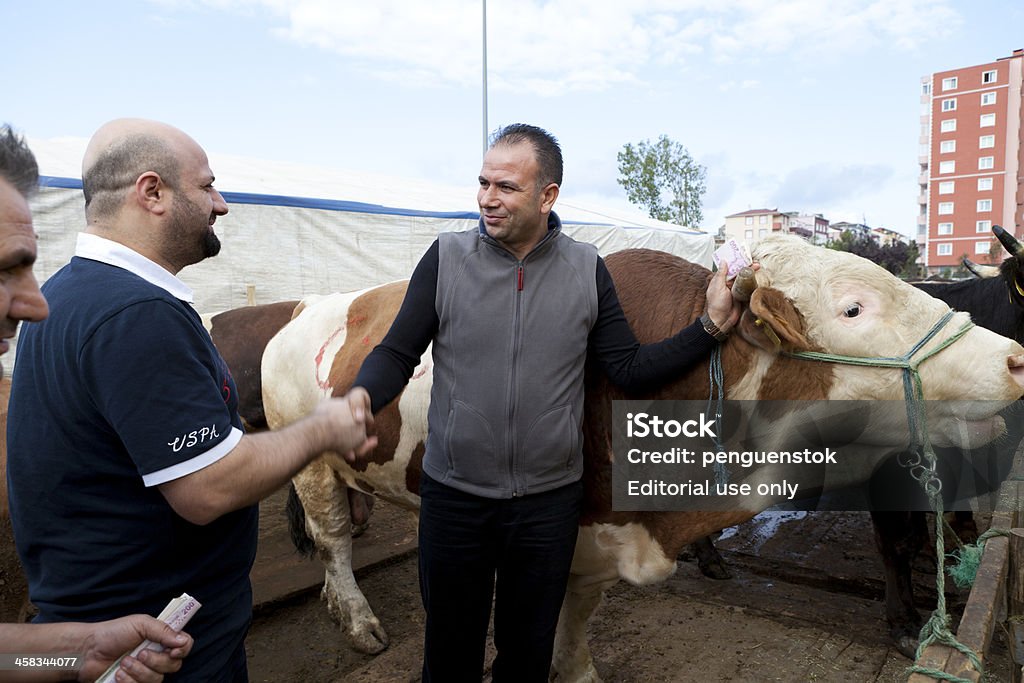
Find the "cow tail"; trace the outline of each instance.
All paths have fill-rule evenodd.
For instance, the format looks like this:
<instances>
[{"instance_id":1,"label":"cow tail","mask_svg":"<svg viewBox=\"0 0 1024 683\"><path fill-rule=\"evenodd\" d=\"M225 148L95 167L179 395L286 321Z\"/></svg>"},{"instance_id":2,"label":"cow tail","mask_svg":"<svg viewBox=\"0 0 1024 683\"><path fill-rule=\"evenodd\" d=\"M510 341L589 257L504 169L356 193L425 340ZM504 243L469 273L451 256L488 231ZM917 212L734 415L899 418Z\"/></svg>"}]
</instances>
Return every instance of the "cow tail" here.
<instances>
[{"instance_id":1,"label":"cow tail","mask_svg":"<svg viewBox=\"0 0 1024 683\"><path fill-rule=\"evenodd\" d=\"M297 494L294 484L289 484L289 492L286 504L286 512L288 519L290 536L293 544L298 552L305 557L312 557L315 552L315 543L306 532L306 517L303 505Z\"/></svg>"}]
</instances>

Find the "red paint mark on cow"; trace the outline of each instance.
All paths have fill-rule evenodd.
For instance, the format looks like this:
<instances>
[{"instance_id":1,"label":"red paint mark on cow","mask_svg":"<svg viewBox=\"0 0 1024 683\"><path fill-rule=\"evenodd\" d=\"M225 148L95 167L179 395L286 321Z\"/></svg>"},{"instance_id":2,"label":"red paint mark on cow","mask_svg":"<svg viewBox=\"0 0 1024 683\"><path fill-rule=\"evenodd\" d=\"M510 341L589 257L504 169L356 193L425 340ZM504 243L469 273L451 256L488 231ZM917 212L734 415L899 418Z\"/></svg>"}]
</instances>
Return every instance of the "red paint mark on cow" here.
<instances>
[{"instance_id":1,"label":"red paint mark on cow","mask_svg":"<svg viewBox=\"0 0 1024 683\"><path fill-rule=\"evenodd\" d=\"M369 335L365 335L362 340L362 344L365 346L370 344L371 343L371 339Z\"/></svg>"},{"instance_id":2,"label":"red paint mark on cow","mask_svg":"<svg viewBox=\"0 0 1024 683\"><path fill-rule=\"evenodd\" d=\"M354 315L348 318L347 323L350 326L366 322L369 316L366 315Z\"/></svg>"},{"instance_id":3,"label":"red paint mark on cow","mask_svg":"<svg viewBox=\"0 0 1024 683\"><path fill-rule=\"evenodd\" d=\"M321 380L320 375L320 369L327 348L346 327L343 325L337 328L327 339L320 348L315 358L315 378L318 385L321 389L328 390L332 388L328 380Z\"/></svg>"},{"instance_id":4,"label":"red paint mark on cow","mask_svg":"<svg viewBox=\"0 0 1024 683\"><path fill-rule=\"evenodd\" d=\"M416 380L421 378L429 371L429 366L425 366L417 372L415 372L411 379Z\"/></svg>"}]
</instances>

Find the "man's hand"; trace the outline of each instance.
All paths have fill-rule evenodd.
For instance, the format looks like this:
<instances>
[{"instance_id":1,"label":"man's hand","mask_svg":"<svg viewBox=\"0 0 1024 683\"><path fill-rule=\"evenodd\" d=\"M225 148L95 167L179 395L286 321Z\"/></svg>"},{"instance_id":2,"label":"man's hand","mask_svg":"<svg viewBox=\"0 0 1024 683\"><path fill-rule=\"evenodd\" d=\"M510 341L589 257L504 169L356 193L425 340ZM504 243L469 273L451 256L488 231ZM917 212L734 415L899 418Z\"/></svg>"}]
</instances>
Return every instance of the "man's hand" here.
<instances>
[{"instance_id":1,"label":"man's hand","mask_svg":"<svg viewBox=\"0 0 1024 683\"><path fill-rule=\"evenodd\" d=\"M707 312L710 319L722 332L729 332L737 323L742 312L742 302L735 300L732 295L731 288L733 279L728 279L726 268L720 268L712 277L706 292ZM759 263L755 263L750 267L755 271L760 269Z\"/></svg>"},{"instance_id":2,"label":"man's hand","mask_svg":"<svg viewBox=\"0 0 1024 683\"><path fill-rule=\"evenodd\" d=\"M326 423L331 431L328 437L329 443L333 444L331 450L342 455L347 462L354 464L358 458L366 457L377 446L377 437L372 435L373 421L370 398L366 390L361 387L354 387L344 397L327 400L318 405L315 412L327 416Z\"/></svg>"},{"instance_id":3,"label":"man's hand","mask_svg":"<svg viewBox=\"0 0 1024 683\"><path fill-rule=\"evenodd\" d=\"M117 680L141 683L156 683L163 680L163 674L177 672L181 667L183 658L187 656L193 645L193 640L187 633L174 631L165 623L147 615L136 614L122 618L81 626L88 630L83 640L82 667L78 673L79 681L94 681L115 661L147 639L165 646L163 652L146 649L140 652L137 657L124 657L119 666Z\"/></svg>"}]
</instances>

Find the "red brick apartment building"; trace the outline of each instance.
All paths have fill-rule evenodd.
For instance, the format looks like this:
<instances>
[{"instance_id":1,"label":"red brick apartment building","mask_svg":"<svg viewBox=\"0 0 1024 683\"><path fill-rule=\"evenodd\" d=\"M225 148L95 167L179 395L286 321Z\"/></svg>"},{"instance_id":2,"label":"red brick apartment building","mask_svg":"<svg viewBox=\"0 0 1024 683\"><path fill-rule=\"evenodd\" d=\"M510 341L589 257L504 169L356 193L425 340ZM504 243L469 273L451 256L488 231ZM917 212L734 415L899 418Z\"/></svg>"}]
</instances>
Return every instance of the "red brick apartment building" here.
<instances>
[{"instance_id":1,"label":"red brick apartment building","mask_svg":"<svg viewBox=\"0 0 1024 683\"><path fill-rule=\"evenodd\" d=\"M1022 142L1022 79L1024 49L1016 49L1012 55L990 63L936 73L922 79L922 97L919 210L917 239L929 274L959 265L962 255L980 263L998 262L1004 257L999 244L992 236L991 225L1000 225L1020 238L1024 227L1024 146Z\"/></svg>"}]
</instances>

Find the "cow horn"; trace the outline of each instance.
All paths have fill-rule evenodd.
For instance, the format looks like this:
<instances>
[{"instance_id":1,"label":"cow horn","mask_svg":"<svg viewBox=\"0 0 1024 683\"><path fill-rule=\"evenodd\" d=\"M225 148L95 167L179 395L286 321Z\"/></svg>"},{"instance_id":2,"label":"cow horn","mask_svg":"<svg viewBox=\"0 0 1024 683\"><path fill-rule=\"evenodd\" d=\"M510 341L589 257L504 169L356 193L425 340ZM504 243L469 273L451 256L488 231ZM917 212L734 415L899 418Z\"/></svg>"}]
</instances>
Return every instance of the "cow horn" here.
<instances>
[{"instance_id":1,"label":"cow horn","mask_svg":"<svg viewBox=\"0 0 1024 683\"><path fill-rule=\"evenodd\" d=\"M997 266L980 264L976 263L964 256L961 260L964 267L977 278L982 279L999 276L999 267Z\"/></svg>"},{"instance_id":2,"label":"cow horn","mask_svg":"<svg viewBox=\"0 0 1024 683\"><path fill-rule=\"evenodd\" d=\"M749 301L750 297L757 286L757 284L753 269L748 266L744 266L738 273L732 285L732 295L735 300L743 302Z\"/></svg>"},{"instance_id":3,"label":"cow horn","mask_svg":"<svg viewBox=\"0 0 1024 683\"><path fill-rule=\"evenodd\" d=\"M1011 234L998 225L993 225L991 229L994 234L1008 252L1014 256L1024 258L1024 246Z\"/></svg>"}]
</instances>

